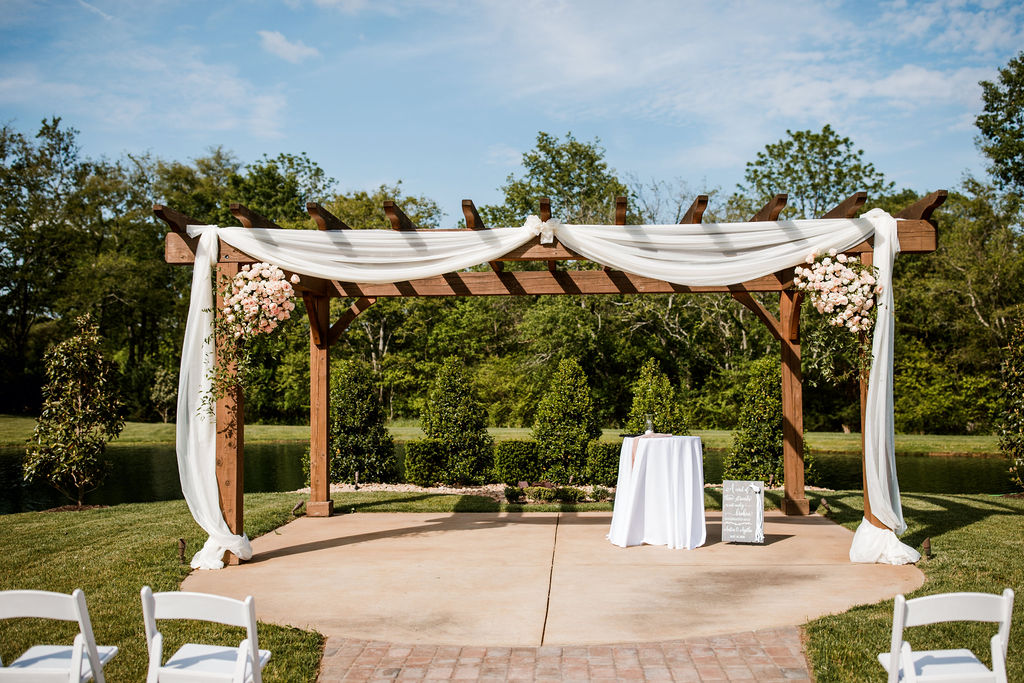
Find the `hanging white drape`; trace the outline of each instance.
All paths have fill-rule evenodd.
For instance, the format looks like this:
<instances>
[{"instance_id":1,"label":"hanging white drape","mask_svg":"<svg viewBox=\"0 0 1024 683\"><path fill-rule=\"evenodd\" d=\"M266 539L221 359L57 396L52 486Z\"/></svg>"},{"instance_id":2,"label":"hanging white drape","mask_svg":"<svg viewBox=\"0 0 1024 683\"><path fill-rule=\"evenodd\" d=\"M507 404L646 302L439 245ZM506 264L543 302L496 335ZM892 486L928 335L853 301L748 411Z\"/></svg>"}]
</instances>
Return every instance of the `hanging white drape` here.
<instances>
[{"instance_id":1,"label":"hanging white drape","mask_svg":"<svg viewBox=\"0 0 1024 683\"><path fill-rule=\"evenodd\" d=\"M873 417L867 457L879 460L869 467L885 480L867 488L872 508L880 520L899 520L892 527L902 529L892 436L892 345L891 266L896 247L895 220L877 209L861 218L687 225L565 225L530 217L524 226L473 231L440 231L408 232L388 230L315 231L206 226L189 226L189 235L202 235L197 253L179 389L178 449L182 486L194 518L211 535L206 548L193 559L193 565L215 567L220 561L204 561L225 550L250 552L246 538L230 535L219 511L214 461L214 426L199 406L206 386L213 350L203 343L212 335L212 314L201 312L214 306L209 269L216 263L218 238L252 257L304 275L347 282L390 283L436 276L496 259L539 235L542 243L551 243L552 237L589 260L631 273L687 286L725 286L765 276L803 263L810 251L847 250L875 234L880 280L890 304L879 308L871 384L867 411ZM879 357L881 328L889 334L889 345ZM890 255L878 254L880 233Z\"/></svg>"}]
</instances>

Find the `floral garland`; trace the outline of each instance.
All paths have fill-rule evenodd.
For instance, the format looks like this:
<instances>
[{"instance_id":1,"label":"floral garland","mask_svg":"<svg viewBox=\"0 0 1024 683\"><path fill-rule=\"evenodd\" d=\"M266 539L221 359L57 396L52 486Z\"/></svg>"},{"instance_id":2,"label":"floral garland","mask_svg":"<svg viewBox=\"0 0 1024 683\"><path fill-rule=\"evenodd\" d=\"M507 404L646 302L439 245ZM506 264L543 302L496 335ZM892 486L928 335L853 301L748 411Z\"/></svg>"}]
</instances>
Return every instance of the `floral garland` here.
<instances>
[{"instance_id":1,"label":"floral garland","mask_svg":"<svg viewBox=\"0 0 1024 683\"><path fill-rule=\"evenodd\" d=\"M299 282L298 275L291 275L290 282L279 267L269 263L260 262L250 265L244 265L236 276L222 278L220 293L223 303L214 323L214 334L217 351L217 362L210 372L211 390L202 402L211 412L217 400L227 395L229 391L246 386L251 372L251 360L260 336L270 334L284 321L289 319L295 305L291 300L295 295L293 285Z\"/></svg>"},{"instance_id":2,"label":"floral garland","mask_svg":"<svg viewBox=\"0 0 1024 683\"><path fill-rule=\"evenodd\" d=\"M806 260L810 267L796 267L793 283L799 290L807 292L811 303L818 312L826 316L829 324L836 327L844 327L851 333L869 332L874 323L875 295L881 293L883 287L876 282L875 269L862 263L855 257L843 254L832 248L827 254L819 255L813 251Z\"/></svg>"}]
</instances>

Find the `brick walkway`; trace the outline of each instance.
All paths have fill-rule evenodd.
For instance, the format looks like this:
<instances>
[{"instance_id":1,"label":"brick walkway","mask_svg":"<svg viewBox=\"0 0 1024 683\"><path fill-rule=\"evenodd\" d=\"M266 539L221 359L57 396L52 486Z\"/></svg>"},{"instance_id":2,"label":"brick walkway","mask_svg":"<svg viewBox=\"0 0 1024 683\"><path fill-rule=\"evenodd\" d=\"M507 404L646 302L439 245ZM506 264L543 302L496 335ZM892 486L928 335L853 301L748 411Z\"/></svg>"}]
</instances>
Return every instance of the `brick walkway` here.
<instances>
[{"instance_id":1,"label":"brick walkway","mask_svg":"<svg viewBox=\"0 0 1024 683\"><path fill-rule=\"evenodd\" d=\"M328 639L321 665L320 682L398 680L539 680L609 681L622 680L728 681L738 680L775 681L811 680L802 648L799 630L793 626L720 636L654 643L608 645L602 646L474 647L407 645L332 637Z\"/></svg>"}]
</instances>

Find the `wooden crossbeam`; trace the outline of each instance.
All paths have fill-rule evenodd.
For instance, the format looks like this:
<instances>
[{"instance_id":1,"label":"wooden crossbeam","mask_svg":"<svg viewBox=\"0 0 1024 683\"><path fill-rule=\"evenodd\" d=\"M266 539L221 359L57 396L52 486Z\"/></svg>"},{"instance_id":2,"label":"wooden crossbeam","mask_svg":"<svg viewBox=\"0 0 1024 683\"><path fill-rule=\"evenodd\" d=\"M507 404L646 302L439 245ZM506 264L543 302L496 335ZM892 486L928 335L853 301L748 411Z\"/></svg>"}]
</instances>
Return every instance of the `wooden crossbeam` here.
<instances>
[{"instance_id":1,"label":"wooden crossbeam","mask_svg":"<svg viewBox=\"0 0 1024 683\"><path fill-rule=\"evenodd\" d=\"M173 232L187 237L187 226L200 224L199 222L187 215L160 204L153 204L152 209L155 215L169 226Z\"/></svg>"},{"instance_id":2,"label":"wooden crossbeam","mask_svg":"<svg viewBox=\"0 0 1024 683\"><path fill-rule=\"evenodd\" d=\"M933 211L945 202L948 194L947 190L938 190L931 193L908 207L904 209L895 216L896 218L911 219L930 220Z\"/></svg>"},{"instance_id":3,"label":"wooden crossbeam","mask_svg":"<svg viewBox=\"0 0 1024 683\"><path fill-rule=\"evenodd\" d=\"M867 192L857 192L846 199L821 217L826 219L837 218L853 218L867 200Z\"/></svg>"},{"instance_id":4,"label":"wooden crossbeam","mask_svg":"<svg viewBox=\"0 0 1024 683\"><path fill-rule=\"evenodd\" d=\"M551 217L550 199L546 197L541 197L539 200L539 218L543 221L548 221ZM557 260L547 260L547 267L549 271L553 272L557 270Z\"/></svg>"},{"instance_id":5,"label":"wooden crossbeam","mask_svg":"<svg viewBox=\"0 0 1024 683\"><path fill-rule=\"evenodd\" d=\"M349 309L342 314L339 318L330 328L328 334L328 343L332 345L345 331L357 317L376 302L376 299L371 297L360 297L357 301L353 303Z\"/></svg>"},{"instance_id":6,"label":"wooden crossbeam","mask_svg":"<svg viewBox=\"0 0 1024 683\"><path fill-rule=\"evenodd\" d=\"M397 205L393 200L385 200L383 203L383 208L391 224L392 229L400 231L415 231L416 227L409 218Z\"/></svg>"},{"instance_id":7,"label":"wooden crossbeam","mask_svg":"<svg viewBox=\"0 0 1024 683\"><path fill-rule=\"evenodd\" d=\"M233 216L246 228L264 228L281 229L280 225L239 203L230 203L229 209Z\"/></svg>"},{"instance_id":8,"label":"wooden crossbeam","mask_svg":"<svg viewBox=\"0 0 1024 683\"><path fill-rule=\"evenodd\" d=\"M462 206L467 228L471 230L485 230L486 228L473 201L465 198L462 202ZM490 261L488 265L496 272L502 272L504 268L504 264L500 261Z\"/></svg>"},{"instance_id":9,"label":"wooden crossbeam","mask_svg":"<svg viewBox=\"0 0 1024 683\"><path fill-rule=\"evenodd\" d=\"M319 229L324 231L335 230L347 230L352 229L347 224L316 202L307 202L306 207L307 211L316 223Z\"/></svg>"},{"instance_id":10,"label":"wooden crossbeam","mask_svg":"<svg viewBox=\"0 0 1024 683\"><path fill-rule=\"evenodd\" d=\"M770 199L750 220L751 222L758 221L776 221L787 203L788 198L788 194L777 194Z\"/></svg>"},{"instance_id":11,"label":"wooden crossbeam","mask_svg":"<svg viewBox=\"0 0 1024 683\"><path fill-rule=\"evenodd\" d=\"M678 224L700 224L702 221L702 217L707 207L709 200L708 195L698 195L687 210L683 217Z\"/></svg>"},{"instance_id":12,"label":"wooden crossbeam","mask_svg":"<svg viewBox=\"0 0 1024 683\"><path fill-rule=\"evenodd\" d=\"M615 225L623 226L626 225L626 217L628 204L627 203L627 197L615 197Z\"/></svg>"}]
</instances>

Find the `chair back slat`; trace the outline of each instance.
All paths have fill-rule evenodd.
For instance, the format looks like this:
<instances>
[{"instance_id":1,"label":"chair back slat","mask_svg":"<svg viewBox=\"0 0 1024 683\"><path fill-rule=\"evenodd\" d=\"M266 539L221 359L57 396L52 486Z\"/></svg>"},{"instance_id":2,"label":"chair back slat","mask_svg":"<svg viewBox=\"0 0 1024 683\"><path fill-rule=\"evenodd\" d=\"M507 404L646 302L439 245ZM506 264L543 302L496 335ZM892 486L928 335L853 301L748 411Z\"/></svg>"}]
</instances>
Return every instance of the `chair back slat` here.
<instances>
[{"instance_id":1,"label":"chair back slat","mask_svg":"<svg viewBox=\"0 0 1024 683\"><path fill-rule=\"evenodd\" d=\"M32 590L12 590L8 591L0 591L0 619L30 617L45 618L68 621L79 621L80 619L75 598L71 595L46 591Z\"/></svg>"},{"instance_id":2,"label":"chair back slat","mask_svg":"<svg viewBox=\"0 0 1024 683\"><path fill-rule=\"evenodd\" d=\"M158 620L165 619L187 619L207 621L242 627L250 626L250 612L246 602L221 596L200 593L180 592L153 593L155 607L154 618Z\"/></svg>"},{"instance_id":3,"label":"chair back slat","mask_svg":"<svg viewBox=\"0 0 1024 683\"><path fill-rule=\"evenodd\" d=\"M1003 622L1006 618L1006 596L983 593L961 592L927 596L906 601L906 627L953 621Z\"/></svg>"}]
</instances>

